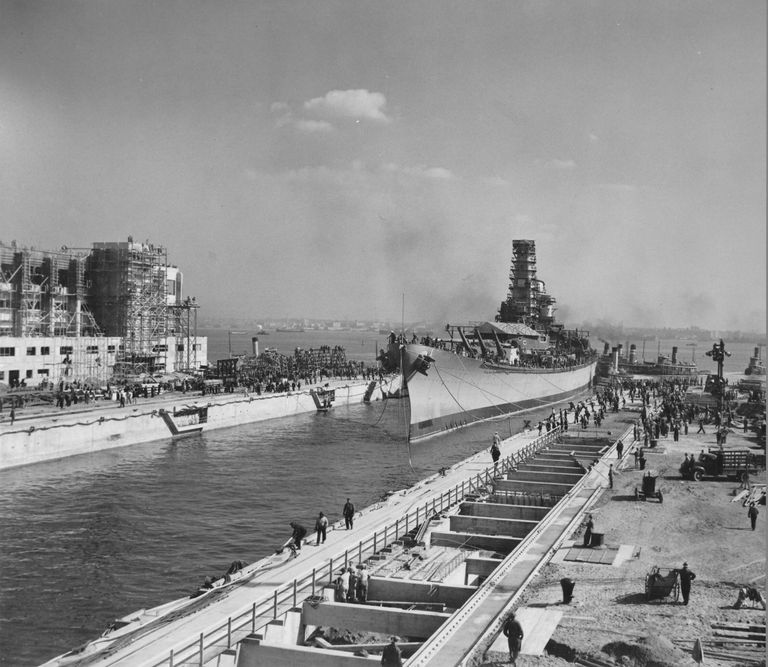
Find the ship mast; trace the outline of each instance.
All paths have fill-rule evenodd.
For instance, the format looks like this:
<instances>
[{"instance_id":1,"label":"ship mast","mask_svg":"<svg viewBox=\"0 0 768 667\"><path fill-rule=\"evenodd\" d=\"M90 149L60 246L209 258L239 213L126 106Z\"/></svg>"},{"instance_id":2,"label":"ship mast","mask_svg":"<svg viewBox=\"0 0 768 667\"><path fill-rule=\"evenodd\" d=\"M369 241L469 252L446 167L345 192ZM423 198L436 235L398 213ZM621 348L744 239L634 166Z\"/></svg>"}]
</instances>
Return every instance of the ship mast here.
<instances>
[{"instance_id":1,"label":"ship mast","mask_svg":"<svg viewBox=\"0 0 768 667\"><path fill-rule=\"evenodd\" d=\"M495 321L511 323L523 323L536 330L546 330L554 323L555 299L546 292L545 283L537 278L535 240L513 240L513 250L509 276L510 282L506 300L501 305Z\"/></svg>"}]
</instances>

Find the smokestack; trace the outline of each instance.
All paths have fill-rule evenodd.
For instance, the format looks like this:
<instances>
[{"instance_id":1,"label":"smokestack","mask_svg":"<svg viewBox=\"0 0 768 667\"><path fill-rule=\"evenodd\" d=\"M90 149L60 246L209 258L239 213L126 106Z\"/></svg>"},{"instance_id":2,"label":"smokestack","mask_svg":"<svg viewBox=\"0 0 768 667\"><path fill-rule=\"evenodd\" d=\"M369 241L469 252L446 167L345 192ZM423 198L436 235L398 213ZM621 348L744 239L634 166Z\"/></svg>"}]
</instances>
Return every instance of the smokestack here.
<instances>
[{"instance_id":1,"label":"smokestack","mask_svg":"<svg viewBox=\"0 0 768 667\"><path fill-rule=\"evenodd\" d=\"M612 348L614 373L618 373L619 369L619 360L620 346Z\"/></svg>"},{"instance_id":2,"label":"smokestack","mask_svg":"<svg viewBox=\"0 0 768 667\"><path fill-rule=\"evenodd\" d=\"M604 344L603 355L608 355L610 350L610 347L608 342L605 342Z\"/></svg>"},{"instance_id":3,"label":"smokestack","mask_svg":"<svg viewBox=\"0 0 768 667\"><path fill-rule=\"evenodd\" d=\"M623 358L623 346L622 344L618 344L617 349L619 358Z\"/></svg>"},{"instance_id":4,"label":"smokestack","mask_svg":"<svg viewBox=\"0 0 768 667\"><path fill-rule=\"evenodd\" d=\"M629 362L632 363L636 363L636 346L635 344L631 344L629 348Z\"/></svg>"},{"instance_id":5,"label":"smokestack","mask_svg":"<svg viewBox=\"0 0 768 667\"><path fill-rule=\"evenodd\" d=\"M258 337L257 336L253 336L252 339L252 347L253 355L257 358L259 354L259 350Z\"/></svg>"},{"instance_id":6,"label":"smokestack","mask_svg":"<svg viewBox=\"0 0 768 667\"><path fill-rule=\"evenodd\" d=\"M672 350L672 356L671 360L672 364L676 364L677 362L677 357L678 347L673 345Z\"/></svg>"},{"instance_id":7,"label":"smokestack","mask_svg":"<svg viewBox=\"0 0 768 667\"><path fill-rule=\"evenodd\" d=\"M753 355L756 359L760 359L760 347L755 347L754 350L754 355Z\"/></svg>"}]
</instances>

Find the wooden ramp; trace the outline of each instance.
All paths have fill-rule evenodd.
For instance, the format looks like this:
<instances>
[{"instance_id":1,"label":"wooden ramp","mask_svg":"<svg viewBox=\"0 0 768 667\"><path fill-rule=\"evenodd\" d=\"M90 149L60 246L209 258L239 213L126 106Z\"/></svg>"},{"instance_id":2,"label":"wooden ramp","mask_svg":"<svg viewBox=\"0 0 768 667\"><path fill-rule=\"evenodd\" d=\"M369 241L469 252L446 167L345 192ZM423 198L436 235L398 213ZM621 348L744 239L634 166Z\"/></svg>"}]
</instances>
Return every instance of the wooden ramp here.
<instances>
[{"instance_id":1,"label":"wooden ramp","mask_svg":"<svg viewBox=\"0 0 768 667\"><path fill-rule=\"evenodd\" d=\"M584 562L598 564L613 564L614 560L618 554L619 548L605 548L599 549L572 547L565 556L564 560L571 561Z\"/></svg>"},{"instance_id":2,"label":"wooden ramp","mask_svg":"<svg viewBox=\"0 0 768 667\"><path fill-rule=\"evenodd\" d=\"M521 624L525 635L522 643L521 654L540 656L544 654L545 647L562 617L564 612L560 609L540 607L520 607L516 612L516 618ZM488 650L508 655L508 647L507 638L501 633Z\"/></svg>"}]
</instances>

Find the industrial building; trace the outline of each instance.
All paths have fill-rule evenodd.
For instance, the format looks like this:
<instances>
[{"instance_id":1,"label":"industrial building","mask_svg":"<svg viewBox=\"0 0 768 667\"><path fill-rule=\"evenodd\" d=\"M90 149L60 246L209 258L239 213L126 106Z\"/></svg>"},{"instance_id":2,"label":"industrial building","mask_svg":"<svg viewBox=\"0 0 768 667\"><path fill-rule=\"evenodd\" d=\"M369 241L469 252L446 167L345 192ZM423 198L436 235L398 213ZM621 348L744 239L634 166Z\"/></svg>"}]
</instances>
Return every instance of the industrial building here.
<instances>
[{"instance_id":1,"label":"industrial building","mask_svg":"<svg viewBox=\"0 0 768 667\"><path fill-rule=\"evenodd\" d=\"M126 242L96 242L91 249L43 250L0 242L0 381L11 386L18 384L37 386L44 381L105 381L113 376L127 377L176 371L194 371L207 363L207 339L197 336L197 304L194 298L183 298L183 274L177 267L169 264L166 248L147 243L136 243L130 236Z\"/></svg>"}]
</instances>

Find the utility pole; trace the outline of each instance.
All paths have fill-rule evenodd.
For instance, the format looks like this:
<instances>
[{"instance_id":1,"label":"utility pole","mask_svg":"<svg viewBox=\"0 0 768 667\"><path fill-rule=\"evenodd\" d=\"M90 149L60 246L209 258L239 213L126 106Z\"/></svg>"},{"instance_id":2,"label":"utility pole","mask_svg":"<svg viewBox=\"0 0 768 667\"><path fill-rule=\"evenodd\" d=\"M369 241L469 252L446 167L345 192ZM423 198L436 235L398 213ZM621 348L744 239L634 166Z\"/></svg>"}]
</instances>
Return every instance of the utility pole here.
<instances>
[{"instance_id":1,"label":"utility pole","mask_svg":"<svg viewBox=\"0 0 768 667\"><path fill-rule=\"evenodd\" d=\"M717 364L717 375L716 388L719 399L719 409L722 414L724 408L725 394L725 380L723 376L723 367L725 356L731 356L730 352L725 350L724 341L721 339L719 343L714 343L712 349L704 354L711 357Z\"/></svg>"}]
</instances>

